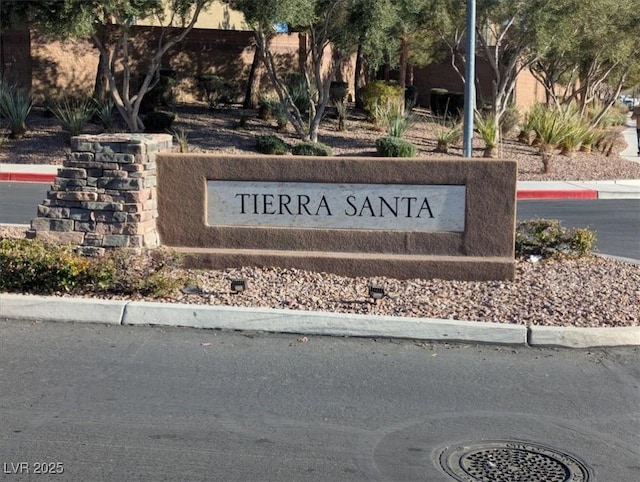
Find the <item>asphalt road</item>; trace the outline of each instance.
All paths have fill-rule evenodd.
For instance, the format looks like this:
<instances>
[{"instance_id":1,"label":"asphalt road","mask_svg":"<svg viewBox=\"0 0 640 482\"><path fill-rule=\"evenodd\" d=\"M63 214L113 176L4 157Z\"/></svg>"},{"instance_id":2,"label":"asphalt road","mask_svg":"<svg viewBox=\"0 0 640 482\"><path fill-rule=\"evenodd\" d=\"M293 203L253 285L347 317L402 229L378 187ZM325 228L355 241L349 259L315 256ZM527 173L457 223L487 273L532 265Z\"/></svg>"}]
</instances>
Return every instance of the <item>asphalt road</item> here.
<instances>
[{"instance_id":1,"label":"asphalt road","mask_svg":"<svg viewBox=\"0 0 640 482\"><path fill-rule=\"evenodd\" d=\"M640 199L630 200L571 200L549 201L518 201L518 219L522 220L536 217L558 219L567 227L590 227L596 231L598 239L597 244L599 251L604 254L636 259L640 259ZM38 204L45 198L49 183L30 183L0 182L0 223L27 224L36 214Z\"/></svg>"},{"instance_id":2,"label":"asphalt road","mask_svg":"<svg viewBox=\"0 0 640 482\"><path fill-rule=\"evenodd\" d=\"M377 481L390 480L444 482L453 480L440 469L440 455L446 448L497 440L541 445L584 462L590 481L635 481L640 470L640 348L622 348L590 351L433 344L404 341L311 337L306 341L285 335L245 334L203 330L46 323L0 322L0 465L7 480L106 481L213 481ZM61 476L34 476L36 462L64 468ZM541 480L554 480L535 463L528 463ZM514 470L483 465L490 472ZM19 466L31 471L15 476Z\"/></svg>"}]
</instances>

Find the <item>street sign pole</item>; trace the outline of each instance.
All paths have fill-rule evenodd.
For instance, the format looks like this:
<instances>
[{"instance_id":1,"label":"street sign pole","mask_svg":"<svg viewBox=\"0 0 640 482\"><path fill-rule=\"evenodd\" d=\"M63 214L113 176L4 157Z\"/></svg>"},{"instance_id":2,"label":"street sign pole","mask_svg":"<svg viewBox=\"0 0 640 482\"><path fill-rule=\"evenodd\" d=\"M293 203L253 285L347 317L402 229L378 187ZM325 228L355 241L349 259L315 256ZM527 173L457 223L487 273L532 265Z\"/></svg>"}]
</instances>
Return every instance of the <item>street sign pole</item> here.
<instances>
[{"instance_id":1,"label":"street sign pole","mask_svg":"<svg viewBox=\"0 0 640 482\"><path fill-rule=\"evenodd\" d=\"M466 58L465 86L464 97L464 115L463 138L463 151L464 157L471 158L473 153L472 144L473 140L475 101L475 61L476 45L475 47L476 33L475 23L476 17L476 0L467 0L467 8L466 25L467 35Z\"/></svg>"}]
</instances>

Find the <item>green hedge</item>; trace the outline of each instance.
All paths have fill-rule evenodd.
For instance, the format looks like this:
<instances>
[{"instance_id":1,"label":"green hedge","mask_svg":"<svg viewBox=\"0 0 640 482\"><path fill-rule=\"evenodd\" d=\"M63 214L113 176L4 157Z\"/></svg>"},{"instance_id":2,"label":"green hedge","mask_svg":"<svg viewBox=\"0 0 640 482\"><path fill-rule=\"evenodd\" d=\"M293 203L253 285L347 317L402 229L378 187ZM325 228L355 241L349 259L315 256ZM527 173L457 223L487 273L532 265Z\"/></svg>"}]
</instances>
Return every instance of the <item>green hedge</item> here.
<instances>
[{"instance_id":1,"label":"green hedge","mask_svg":"<svg viewBox=\"0 0 640 482\"><path fill-rule=\"evenodd\" d=\"M292 150L292 154L296 155L307 156L332 156L333 154L332 149L328 146L322 143L316 142L302 142L294 147Z\"/></svg>"}]
</instances>

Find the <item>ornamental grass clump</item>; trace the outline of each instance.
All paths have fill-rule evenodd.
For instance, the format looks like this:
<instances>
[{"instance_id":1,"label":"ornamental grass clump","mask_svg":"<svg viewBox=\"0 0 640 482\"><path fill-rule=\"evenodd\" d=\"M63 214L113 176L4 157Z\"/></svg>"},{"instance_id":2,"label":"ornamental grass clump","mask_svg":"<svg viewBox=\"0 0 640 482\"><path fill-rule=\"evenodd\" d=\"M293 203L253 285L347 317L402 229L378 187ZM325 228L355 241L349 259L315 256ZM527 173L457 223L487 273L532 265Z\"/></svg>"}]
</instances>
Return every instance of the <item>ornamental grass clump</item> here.
<instances>
[{"instance_id":1,"label":"ornamental grass clump","mask_svg":"<svg viewBox=\"0 0 640 482\"><path fill-rule=\"evenodd\" d=\"M15 139L22 138L27 133L26 120L31 110L33 103L31 94L28 90L19 88L15 85L9 85L0 79L0 116L7 120L9 124L9 137Z\"/></svg>"}]
</instances>

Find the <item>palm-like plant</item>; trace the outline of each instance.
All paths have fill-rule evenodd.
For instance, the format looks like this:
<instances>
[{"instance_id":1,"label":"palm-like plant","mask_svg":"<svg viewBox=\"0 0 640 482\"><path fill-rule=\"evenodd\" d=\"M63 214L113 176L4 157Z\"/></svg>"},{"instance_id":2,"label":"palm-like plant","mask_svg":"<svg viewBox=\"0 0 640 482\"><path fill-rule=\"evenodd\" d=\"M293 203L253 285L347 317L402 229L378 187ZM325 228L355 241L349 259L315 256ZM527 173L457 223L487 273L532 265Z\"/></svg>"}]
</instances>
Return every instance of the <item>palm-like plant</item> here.
<instances>
[{"instance_id":1,"label":"palm-like plant","mask_svg":"<svg viewBox=\"0 0 640 482\"><path fill-rule=\"evenodd\" d=\"M533 128L539 141L539 147L545 173L551 173L551 162L555 150L564 139L568 131L565 117L559 110L555 110L548 108L544 108L534 120Z\"/></svg>"}]
</instances>

